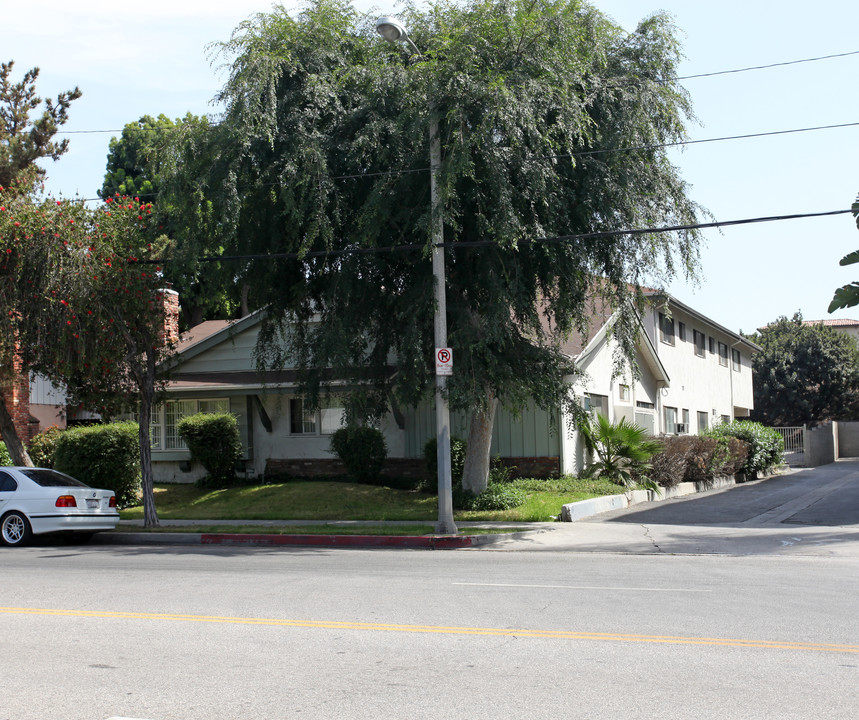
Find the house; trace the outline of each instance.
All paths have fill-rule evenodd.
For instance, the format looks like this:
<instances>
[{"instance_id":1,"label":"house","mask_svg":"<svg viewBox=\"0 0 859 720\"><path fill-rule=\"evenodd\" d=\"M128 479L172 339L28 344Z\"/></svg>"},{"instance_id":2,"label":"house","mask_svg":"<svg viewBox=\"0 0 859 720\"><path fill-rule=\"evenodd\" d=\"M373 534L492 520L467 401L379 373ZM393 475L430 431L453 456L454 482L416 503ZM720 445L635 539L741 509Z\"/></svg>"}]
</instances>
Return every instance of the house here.
<instances>
[{"instance_id":1,"label":"house","mask_svg":"<svg viewBox=\"0 0 859 720\"><path fill-rule=\"evenodd\" d=\"M203 474L202 468L194 465L176 429L180 418L198 412L228 411L237 415L244 452L242 462L248 476L282 472L296 476L337 475L342 469L329 451L330 436L342 423L343 407L334 399L310 412L299 393L297 372L289 368L260 375L255 368L253 352L263 315L260 311L239 320L206 322L182 335L177 349L179 362L168 385L166 401L153 411L152 450L154 476L160 482L192 482ZM604 413L613 422L625 417L655 434L694 434L715 424L748 416L753 406L751 356L760 348L667 294L647 290L645 311L641 315L636 364L640 372L616 374L613 359L614 343L610 332L614 315L596 316L588 338L571 338L562 348L585 374L570 390L587 409ZM491 454L516 467L519 474L540 476L581 471L584 461L582 443L562 407L549 412L533 405L515 417L499 407L494 425ZM424 474L423 445L435 435L435 418L431 400L415 408L392 408L380 426L388 444L389 472L404 476ZM467 437L467 417L454 412L451 419L453 436ZM331 397L336 398L337 380L331 380Z\"/></svg>"},{"instance_id":2,"label":"house","mask_svg":"<svg viewBox=\"0 0 859 720\"><path fill-rule=\"evenodd\" d=\"M849 319L830 319L802 321L802 325L821 325L829 327L836 331L849 335L859 342L859 320Z\"/></svg>"}]
</instances>

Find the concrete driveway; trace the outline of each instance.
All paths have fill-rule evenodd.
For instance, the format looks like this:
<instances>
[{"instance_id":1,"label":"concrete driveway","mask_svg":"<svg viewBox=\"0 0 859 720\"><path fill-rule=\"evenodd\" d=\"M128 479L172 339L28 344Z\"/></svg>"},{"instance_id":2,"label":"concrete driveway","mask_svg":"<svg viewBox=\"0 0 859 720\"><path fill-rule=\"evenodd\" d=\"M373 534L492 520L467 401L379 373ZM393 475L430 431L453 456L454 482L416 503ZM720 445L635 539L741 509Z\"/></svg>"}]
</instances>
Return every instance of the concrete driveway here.
<instances>
[{"instance_id":1,"label":"concrete driveway","mask_svg":"<svg viewBox=\"0 0 859 720\"><path fill-rule=\"evenodd\" d=\"M820 468L792 470L785 474L716 491L660 502L637 505L627 509L608 512L578 522L558 524L537 536L500 543L498 550L551 550L581 552L597 552L686 554L859 556L859 460L843 460Z\"/></svg>"}]
</instances>

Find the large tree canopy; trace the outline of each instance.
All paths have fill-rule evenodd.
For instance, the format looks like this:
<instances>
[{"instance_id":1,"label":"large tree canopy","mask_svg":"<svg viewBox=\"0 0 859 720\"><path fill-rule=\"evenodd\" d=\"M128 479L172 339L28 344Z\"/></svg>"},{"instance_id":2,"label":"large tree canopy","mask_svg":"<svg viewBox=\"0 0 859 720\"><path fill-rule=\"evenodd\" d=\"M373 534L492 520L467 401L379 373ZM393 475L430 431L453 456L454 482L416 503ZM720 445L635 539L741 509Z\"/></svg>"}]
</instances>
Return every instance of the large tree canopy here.
<instances>
[{"instance_id":1,"label":"large tree canopy","mask_svg":"<svg viewBox=\"0 0 859 720\"><path fill-rule=\"evenodd\" d=\"M36 161L43 158L57 159L67 151L69 141L65 139L56 143L53 139L58 130L68 119L68 109L72 101L82 96L78 88L58 94L56 101L46 99L41 114L34 118L30 117L31 112L38 109L44 100L37 96L35 86L39 73L39 68L34 68L26 72L21 80L16 83L11 80L14 61L0 64L0 187L29 193L46 171L37 165Z\"/></svg>"},{"instance_id":2,"label":"large tree canopy","mask_svg":"<svg viewBox=\"0 0 859 720\"><path fill-rule=\"evenodd\" d=\"M633 303L640 283L659 284L679 269L690 272L698 261L694 231L545 241L547 237L696 222L698 209L661 145L682 139L691 105L675 74L680 52L673 27L666 15L650 16L630 35L586 3L573 0L434 2L425 9L410 6L403 18L421 55L383 41L374 30L375 18L361 16L341 0L316 0L294 18L281 7L243 23L221 47L230 76L219 98L227 108L221 128L223 168L206 183L222 198L224 244L251 253L293 255L257 260L253 267L255 303L271 307L269 330L260 334L259 359L267 368L297 361L308 397L316 399L331 375L353 382L352 411L369 417L385 411L390 398L413 405L429 394L434 374L428 127L432 118L439 124L442 153L439 177L444 213L449 343L455 350L455 373L448 384L450 409L466 411L489 429L496 400L515 412L531 400L553 408L568 394L561 377L574 369L559 349L559 338L586 328L591 300L602 294L623 314L615 329L630 358L636 334ZM489 456L485 430L481 449L469 444L469 454Z\"/></svg>"},{"instance_id":3,"label":"large tree canopy","mask_svg":"<svg viewBox=\"0 0 859 720\"><path fill-rule=\"evenodd\" d=\"M754 390L754 419L772 426L816 425L829 419L846 420L855 418L859 409L859 350L854 338L822 324L804 324L799 312L790 319L782 317L750 338L762 347L762 351L753 356Z\"/></svg>"}]
</instances>

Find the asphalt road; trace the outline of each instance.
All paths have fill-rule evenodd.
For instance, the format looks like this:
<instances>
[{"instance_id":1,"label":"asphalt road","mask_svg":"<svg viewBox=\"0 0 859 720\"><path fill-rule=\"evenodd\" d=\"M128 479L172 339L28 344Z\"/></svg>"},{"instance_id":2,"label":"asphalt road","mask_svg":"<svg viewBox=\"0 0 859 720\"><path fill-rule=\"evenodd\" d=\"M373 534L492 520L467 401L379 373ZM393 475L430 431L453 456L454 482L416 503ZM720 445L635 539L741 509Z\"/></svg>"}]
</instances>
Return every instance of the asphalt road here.
<instances>
[{"instance_id":1,"label":"asphalt road","mask_svg":"<svg viewBox=\"0 0 859 720\"><path fill-rule=\"evenodd\" d=\"M704 502L694 505L698 524L685 526L688 546L702 543L707 551L668 552L636 534L685 527L630 515L667 510L674 502L580 524L595 549L545 545L539 553L532 543L505 543L493 550L434 551L49 545L0 551L0 652L1 663L0 720L103 720L116 717L167 720L270 718L712 718L856 718L859 699L859 552L853 527L785 523L828 499L791 511L849 467L839 465L832 476L813 474L791 496L762 502L753 514L726 520L729 498L746 508L762 483L696 498L715 503L709 515ZM772 541L782 533L815 532L826 544L785 546ZM741 532L766 538L733 545L736 552L718 552L720 532ZM627 533L630 550L597 548L600 534L610 544Z\"/></svg>"}]
</instances>

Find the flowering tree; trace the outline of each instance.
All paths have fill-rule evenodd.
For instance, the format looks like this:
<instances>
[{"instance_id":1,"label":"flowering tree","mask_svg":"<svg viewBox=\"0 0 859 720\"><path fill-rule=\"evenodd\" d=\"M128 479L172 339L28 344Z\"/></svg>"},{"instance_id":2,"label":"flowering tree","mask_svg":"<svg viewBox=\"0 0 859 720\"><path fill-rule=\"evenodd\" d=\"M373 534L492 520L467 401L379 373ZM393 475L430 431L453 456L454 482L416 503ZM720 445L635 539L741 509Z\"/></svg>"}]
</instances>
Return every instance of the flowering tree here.
<instances>
[{"instance_id":1,"label":"flowering tree","mask_svg":"<svg viewBox=\"0 0 859 720\"><path fill-rule=\"evenodd\" d=\"M121 409L136 409L139 413L141 461L146 525L158 524L154 503L149 436L151 410L159 383L158 364L171 351L164 330L160 267L149 262L164 253L164 240L156 238L157 229L150 221L153 206L127 197L109 198L103 206L93 210L80 201L7 197L0 190L0 351L6 360L16 352L24 367L41 373L67 388L71 404L109 416ZM0 414L0 429L14 456L16 445Z\"/></svg>"}]
</instances>

